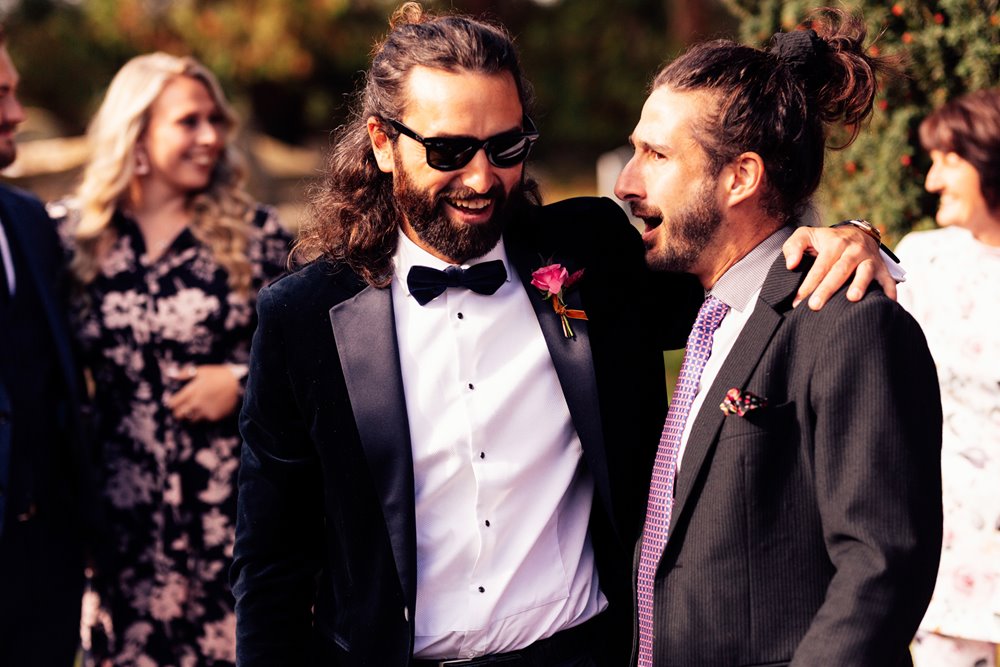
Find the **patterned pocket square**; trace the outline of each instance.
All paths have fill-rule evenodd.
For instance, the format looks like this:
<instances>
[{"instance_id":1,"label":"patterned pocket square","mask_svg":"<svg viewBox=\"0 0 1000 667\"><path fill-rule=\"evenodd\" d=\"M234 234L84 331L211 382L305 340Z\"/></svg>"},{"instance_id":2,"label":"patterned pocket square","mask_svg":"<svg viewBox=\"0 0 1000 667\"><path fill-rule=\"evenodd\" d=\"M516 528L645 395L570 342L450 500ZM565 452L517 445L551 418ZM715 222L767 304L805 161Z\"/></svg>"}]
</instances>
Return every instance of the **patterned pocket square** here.
<instances>
[{"instance_id":1,"label":"patterned pocket square","mask_svg":"<svg viewBox=\"0 0 1000 667\"><path fill-rule=\"evenodd\" d=\"M742 417L753 410L767 406L767 399L756 395L748 391L743 392L736 388L731 388L727 392L723 401L720 405L720 409L727 415L736 415Z\"/></svg>"}]
</instances>

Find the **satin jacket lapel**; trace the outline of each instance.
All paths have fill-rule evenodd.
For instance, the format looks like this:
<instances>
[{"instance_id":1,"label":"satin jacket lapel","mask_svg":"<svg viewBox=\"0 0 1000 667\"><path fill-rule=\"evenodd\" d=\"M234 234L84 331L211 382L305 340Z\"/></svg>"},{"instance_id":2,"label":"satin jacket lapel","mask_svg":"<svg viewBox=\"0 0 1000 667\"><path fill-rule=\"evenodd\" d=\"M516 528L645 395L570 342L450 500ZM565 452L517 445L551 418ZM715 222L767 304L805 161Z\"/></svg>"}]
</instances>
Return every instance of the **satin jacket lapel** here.
<instances>
[{"instance_id":1,"label":"satin jacket lapel","mask_svg":"<svg viewBox=\"0 0 1000 667\"><path fill-rule=\"evenodd\" d=\"M542 265L538 255L509 237L506 243L506 250L534 309L544 336L568 406L571 418L581 442L585 458L594 478L596 488L611 516L614 516L609 485L607 463L592 352L587 322L583 320L570 320L575 337L565 338L559 316L554 312L551 302L543 299L540 291L531 284L531 273ZM568 308L585 310L582 295L584 287L582 281L579 286L566 292ZM574 270L585 267L574 266L574 261L556 255L552 260Z\"/></svg>"},{"instance_id":2,"label":"satin jacket lapel","mask_svg":"<svg viewBox=\"0 0 1000 667\"><path fill-rule=\"evenodd\" d=\"M341 364L361 442L376 484L401 583L409 608L415 606L416 586L416 536L413 463L391 295L391 290L366 287L354 297L333 307L330 316Z\"/></svg>"},{"instance_id":3,"label":"satin jacket lapel","mask_svg":"<svg viewBox=\"0 0 1000 667\"><path fill-rule=\"evenodd\" d=\"M800 273L787 271L784 264L784 259L781 255L772 266L753 312L740 334L709 390L693 425L683 456L675 490L675 502L671 520L671 532L683 514L695 481L716 443L725 415L719 407L727 390L733 387L742 388L753 372L791 305L791 300L803 277Z\"/></svg>"}]
</instances>

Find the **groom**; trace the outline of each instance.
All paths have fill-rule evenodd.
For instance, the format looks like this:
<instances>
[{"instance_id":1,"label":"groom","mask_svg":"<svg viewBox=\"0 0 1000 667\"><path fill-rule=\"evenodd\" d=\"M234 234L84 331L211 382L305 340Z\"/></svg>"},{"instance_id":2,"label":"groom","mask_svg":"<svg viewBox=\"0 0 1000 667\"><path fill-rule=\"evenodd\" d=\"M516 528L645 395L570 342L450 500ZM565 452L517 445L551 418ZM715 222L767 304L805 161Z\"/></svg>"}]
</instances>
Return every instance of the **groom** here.
<instances>
[{"instance_id":1,"label":"groom","mask_svg":"<svg viewBox=\"0 0 1000 667\"><path fill-rule=\"evenodd\" d=\"M538 134L530 116L530 97L510 37L496 26L460 17L427 17L414 2L396 13L390 33L377 48L351 125L341 131L301 251L317 250L321 259L263 290L242 419L244 438L234 570L239 664L436 665L457 658L463 664L621 665L631 640L630 561L665 403L661 349L683 341L702 293L696 282L646 271L642 244L616 205L607 200L579 199L542 207L523 165Z\"/></svg>"}]
</instances>

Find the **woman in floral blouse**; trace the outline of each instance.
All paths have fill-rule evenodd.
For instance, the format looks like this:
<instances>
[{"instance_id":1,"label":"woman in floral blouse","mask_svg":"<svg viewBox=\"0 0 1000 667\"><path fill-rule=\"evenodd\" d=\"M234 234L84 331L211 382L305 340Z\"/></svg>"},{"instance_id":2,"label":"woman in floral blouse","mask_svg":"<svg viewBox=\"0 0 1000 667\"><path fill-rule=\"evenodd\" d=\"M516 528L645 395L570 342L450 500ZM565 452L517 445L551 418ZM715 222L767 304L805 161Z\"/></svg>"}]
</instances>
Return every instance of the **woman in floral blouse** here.
<instances>
[{"instance_id":1,"label":"woman in floral blouse","mask_svg":"<svg viewBox=\"0 0 1000 667\"><path fill-rule=\"evenodd\" d=\"M943 106L921 123L920 134L923 147L931 152L932 164L924 186L941 197L936 219L941 229L911 233L900 242L897 252L907 268L907 281L899 286L899 300L921 324L938 368L944 417L942 468L944 519L944 543L936 588L913 649L915 667L996 667L1000 630L1000 289L1000 88L968 94Z\"/></svg>"},{"instance_id":2,"label":"woman in floral blouse","mask_svg":"<svg viewBox=\"0 0 1000 667\"><path fill-rule=\"evenodd\" d=\"M111 621L108 657L114 665L162 666L227 665L235 662L235 620L227 576L234 536L236 479L241 444L236 422L255 318L257 290L283 272L290 240L271 209L255 204L245 193L229 142L235 119L214 76L195 60L158 53L133 58L116 75L90 128L91 157L75 197L49 206L71 255L71 270L77 282L74 313L82 356L92 376L105 510L108 526L107 557L99 559L98 586Z\"/></svg>"}]
</instances>

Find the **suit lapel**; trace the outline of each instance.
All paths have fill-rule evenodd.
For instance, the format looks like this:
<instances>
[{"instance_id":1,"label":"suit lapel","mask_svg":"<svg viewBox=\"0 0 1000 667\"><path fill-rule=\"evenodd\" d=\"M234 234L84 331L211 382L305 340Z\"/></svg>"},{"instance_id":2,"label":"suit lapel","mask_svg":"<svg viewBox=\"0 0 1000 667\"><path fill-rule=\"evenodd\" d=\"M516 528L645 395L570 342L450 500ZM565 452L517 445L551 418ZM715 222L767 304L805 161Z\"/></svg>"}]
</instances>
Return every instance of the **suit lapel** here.
<instances>
[{"instance_id":1,"label":"suit lapel","mask_svg":"<svg viewBox=\"0 0 1000 667\"><path fill-rule=\"evenodd\" d=\"M391 290L366 287L354 297L330 309L330 318L361 443L370 467L381 503L401 583L409 608L414 608L416 596L416 542L414 477L411 446L394 319Z\"/></svg>"},{"instance_id":2,"label":"suit lapel","mask_svg":"<svg viewBox=\"0 0 1000 667\"><path fill-rule=\"evenodd\" d=\"M531 273L542 266L543 260L538 253L509 235L505 240L508 257L513 265L533 307L545 340L565 398L573 424L580 439L585 459L593 476L596 488L611 516L614 516L609 485L607 464L588 323L583 320L570 320L575 337L565 338L559 316L554 311L551 302L543 299L539 289L531 285ZM567 308L586 310L582 295L586 285L582 281L579 286L566 292ZM571 259L556 254L552 258L553 263L560 263L571 271L583 268Z\"/></svg>"},{"instance_id":3,"label":"suit lapel","mask_svg":"<svg viewBox=\"0 0 1000 667\"><path fill-rule=\"evenodd\" d=\"M728 389L735 387L742 388L749 379L790 307L791 299L803 277L800 273L788 271L785 267L783 256L779 256L771 268L753 312L737 339L710 388L695 420L683 456L680 472L676 480L675 501L671 519L671 533L676 526L690 497L694 483L717 441L725 415L718 406Z\"/></svg>"}]
</instances>

